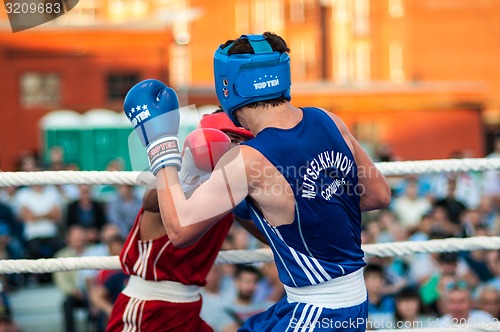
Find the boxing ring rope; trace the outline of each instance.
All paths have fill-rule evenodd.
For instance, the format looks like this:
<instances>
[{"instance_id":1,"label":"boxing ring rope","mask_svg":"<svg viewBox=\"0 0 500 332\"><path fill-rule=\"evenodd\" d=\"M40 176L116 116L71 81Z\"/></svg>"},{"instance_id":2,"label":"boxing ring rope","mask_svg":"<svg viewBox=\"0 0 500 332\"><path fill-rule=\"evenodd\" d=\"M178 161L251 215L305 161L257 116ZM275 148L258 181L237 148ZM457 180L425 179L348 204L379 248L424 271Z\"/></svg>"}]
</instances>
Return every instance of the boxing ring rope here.
<instances>
[{"instance_id":1,"label":"boxing ring rope","mask_svg":"<svg viewBox=\"0 0 500 332\"><path fill-rule=\"evenodd\" d=\"M154 180L154 176L148 172L51 171L41 172L0 172L0 187L10 186L33 185L90 184L115 184L144 185L150 183ZM363 245L366 256L376 256L383 257L409 255L417 253L446 252L466 250L493 249L500 249L500 237L475 237L466 239L451 238L442 240L434 240L423 242L403 242ZM416 161L390 162L376 163L377 168L386 176L393 176L409 174L426 174L446 172L486 171L500 169L500 158L471 158L467 159L459 159ZM117 256L113 257L78 257L29 260L25 259L17 260L0 260L0 273L41 273L87 269L121 269L120 263ZM274 261L271 249L258 249L256 250L244 250L220 251L215 264L228 264L266 262Z\"/></svg>"},{"instance_id":2,"label":"boxing ring rope","mask_svg":"<svg viewBox=\"0 0 500 332\"><path fill-rule=\"evenodd\" d=\"M140 184L144 185L150 183L154 180L154 176L148 172L139 172L135 171L121 172L97 171L44 171L40 172L0 172L0 187L30 185L51 185L74 184L122 184L135 185ZM447 172L459 172L476 171L480 172L492 170L500 169L500 158L469 158L465 159L451 159L416 161L384 162L380 163L376 163L377 168L386 176L397 176L411 174L427 174Z\"/></svg>"},{"instance_id":3,"label":"boxing ring rope","mask_svg":"<svg viewBox=\"0 0 500 332\"><path fill-rule=\"evenodd\" d=\"M469 251L474 250L487 250L500 249L500 236L491 237L487 236L463 238L449 238L440 240L418 241L408 241L391 243L371 244L363 245L363 249L367 257L375 256L382 257L393 257L423 253ZM32 260L28 259L10 260L0 260L0 274L23 273L45 273L89 269L93 270L114 269L119 269L121 268L118 256L112 256L110 257L80 257L58 258L42 259ZM259 249L255 250L238 250L220 251L216 260L215 264L237 264L267 262L273 261L273 256L270 249Z\"/></svg>"},{"instance_id":4,"label":"boxing ring rope","mask_svg":"<svg viewBox=\"0 0 500 332\"><path fill-rule=\"evenodd\" d=\"M148 172L55 171L44 171L42 172L0 172L0 187L31 185L94 184L112 184L146 185L154 181L154 176ZM425 253L500 249L500 235L489 237L453 238L421 242L413 241L362 245L366 256L391 257ZM109 257L80 257L58 258L31 260L26 259L14 260L0 260L0 274L25 273L44 273L90 269L93 270L120 269L121 265L118 256ZM468 172L472 171L481 172L500 169L500 159L479 159L470 158L463 159L391 162L376 163L377 168L386 176L398 176L412 174L416 175L449 172ZM259 249L255 250L242 250L220 251L216 260L215 264L227 264L269 262L273 261L273 256L270 249ZM398 331L427 332L453 331L460 327L460 331L467 332L500 331L500 323L496 321L486 325L459 325L447 328L434 328L398 329ZM394 329L383 329L378 332L394 332Z\"/></svg>"}]
</instances>

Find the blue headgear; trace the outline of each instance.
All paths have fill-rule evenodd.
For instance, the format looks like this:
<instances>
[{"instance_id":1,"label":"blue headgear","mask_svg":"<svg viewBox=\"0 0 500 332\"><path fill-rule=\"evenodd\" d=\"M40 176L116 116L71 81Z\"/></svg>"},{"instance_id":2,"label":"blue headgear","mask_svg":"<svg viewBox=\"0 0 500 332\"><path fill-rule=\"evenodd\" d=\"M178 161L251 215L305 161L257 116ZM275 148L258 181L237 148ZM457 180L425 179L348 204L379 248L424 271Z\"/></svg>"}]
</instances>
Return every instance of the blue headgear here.
<instances>
[{"instance_id":1,"label":"blue headgear","mask_svg":"<svg viewBox=\"0 0 500 332\"><path fill-rule=\"evenodd\" d=\"M242 126L233 114L236 109L254 102L273 99L283 96L287 100L291 100L290 93L291 80L290 75L290 58L288 54L274 51L263 35L243 35L239 38L246 38L256 54L227 54L233 43L223 49L219 47L215 53L214 60L214 70L216 94L222 108L236 126Z\"/></svg>"}]
</instances>

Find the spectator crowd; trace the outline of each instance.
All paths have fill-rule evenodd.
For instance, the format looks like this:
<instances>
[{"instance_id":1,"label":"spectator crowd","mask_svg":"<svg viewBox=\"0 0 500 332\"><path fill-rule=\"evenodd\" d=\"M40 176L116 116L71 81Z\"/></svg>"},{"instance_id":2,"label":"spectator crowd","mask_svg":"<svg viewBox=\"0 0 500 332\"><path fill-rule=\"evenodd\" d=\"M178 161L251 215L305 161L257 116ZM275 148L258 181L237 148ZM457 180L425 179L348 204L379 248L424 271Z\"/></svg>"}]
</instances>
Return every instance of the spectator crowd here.
<instances>
[{"instance_id":1,"label":"spectator crowd","mask_svg":"<svg viewBox=\"0 0 500 332\"><path fill-rule=\"evenodd\" d=\"M444 327L453 325L497 322L500 317L500 250L477 250L451 253L418 254L391 258L369 257L364 272L369 300L369 328L373 330L405 328ZM118 255L140 209L144 188L124 185L115 186L66 185L62 186L35 186L0 188L0 257L4 259L99 256ZM481 173L469 172L417 175L389 178L393 194L392 203L388 209L363 214L363 244L409 241L423 241L453 237L500 236L500 172L490 171ZM217 331L235 331L251 315L265 310L284 295L283 286L279 280L274 263L247 265L217 265L212 268L203 291L202 317ZM114 301L127 282L127 276L120 271L92 271L87 270L48 274L2 275L0 298L0 324L12 324L12 331L17 331L8 302L8 290L32 284L54 283L64 294L63 311L65 331L76 331L75 312L82 309L88 314L90 330L103 331ZM75 165L65 165L63 151L57 147L51 150L49 163L44 166L32 152L19 157L18 171L61 170L78 170ZM264 246L235 223L224 244L223 250L260 248ZM115 171L123 170L123 162L114 159L106 170ZM500 158L500 137L495 143L496 150L487 158ZM386 148L378 160L388 161L393 160ZM454 153L452 157L461 158L464 154Z\"/></svg>"}]
</instances>

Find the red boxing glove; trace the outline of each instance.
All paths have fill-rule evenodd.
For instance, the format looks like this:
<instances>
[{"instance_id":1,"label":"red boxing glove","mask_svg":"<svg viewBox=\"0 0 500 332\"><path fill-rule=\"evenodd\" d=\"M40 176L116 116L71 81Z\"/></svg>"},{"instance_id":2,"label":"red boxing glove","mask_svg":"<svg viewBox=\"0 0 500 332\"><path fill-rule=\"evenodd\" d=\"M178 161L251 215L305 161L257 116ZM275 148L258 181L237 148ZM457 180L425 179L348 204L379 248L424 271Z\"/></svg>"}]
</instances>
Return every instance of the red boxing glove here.
<instances>
[{"instance_id":1,"label":"red boxing glove","mask_svg":"<svg viewBox=\"0 0 500 332\"><path fill-rule=\"evenodd\" d=\"M229 137L220 130L209 128L203 128L195 130L188 135L185 140L182 155L182 167L179 173L179 176L184 192L189 192L193 190L209 178L217 163L220 159L231 147L231 141Z\"/></svg>"}]
</instances>

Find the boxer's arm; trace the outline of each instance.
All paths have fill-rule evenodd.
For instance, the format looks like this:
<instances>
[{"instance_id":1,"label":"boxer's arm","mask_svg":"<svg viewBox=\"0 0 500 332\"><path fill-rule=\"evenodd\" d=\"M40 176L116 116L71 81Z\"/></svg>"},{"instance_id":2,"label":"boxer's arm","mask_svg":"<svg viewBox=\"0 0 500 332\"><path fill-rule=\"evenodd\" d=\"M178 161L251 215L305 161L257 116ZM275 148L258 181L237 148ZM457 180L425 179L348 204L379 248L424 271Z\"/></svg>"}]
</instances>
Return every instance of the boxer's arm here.
<instances>
[{"instance_id":1,"label":"boxer's arm","mask_svg":"<svg viewBox=\"0 0 500 332\"><path fill-rule=\"evenodd\" d=\"M383 175L378 169L370 157L352 135L349 131L347 127L340 118L330 113L326 113L332 118L339 129L346 142L350 147L353 153L358 169L358 183L361 187L360 206L362 212L388 207L390 203L391 197L391 192L389 184Z\"/></svg>"},{"instance_id":2,"label":"boxer's arm","mask_svg":"<svg viewBox=\"0 0 500 332\"><path fill-rule=\"evenodd\" d=\"M148 188L144 194L143 199L143 206L144 210L150 212L155 213L159 213L160 211L158 200L157 191L155 188Z\"/></svg>"},{"instance_id":3,"label":"boxer's arm","mask_svg":"<svg viewBox=\"0 0 500 332\"><path fill-rule=\"evenodd\" d=\"M245 146L239 146L231 150L222 157L208 180L195 190L188 200L180 185L176 167L166 167L158 172L157 177L158 184L157 188L161 214L164 225L168 235L173 244L178 247L184 247L194 243L202 237L204 233L245 198L249 193L249 181L247 181L247 174L255 154L252 149Z\"/></svg>"}]
</instances>

